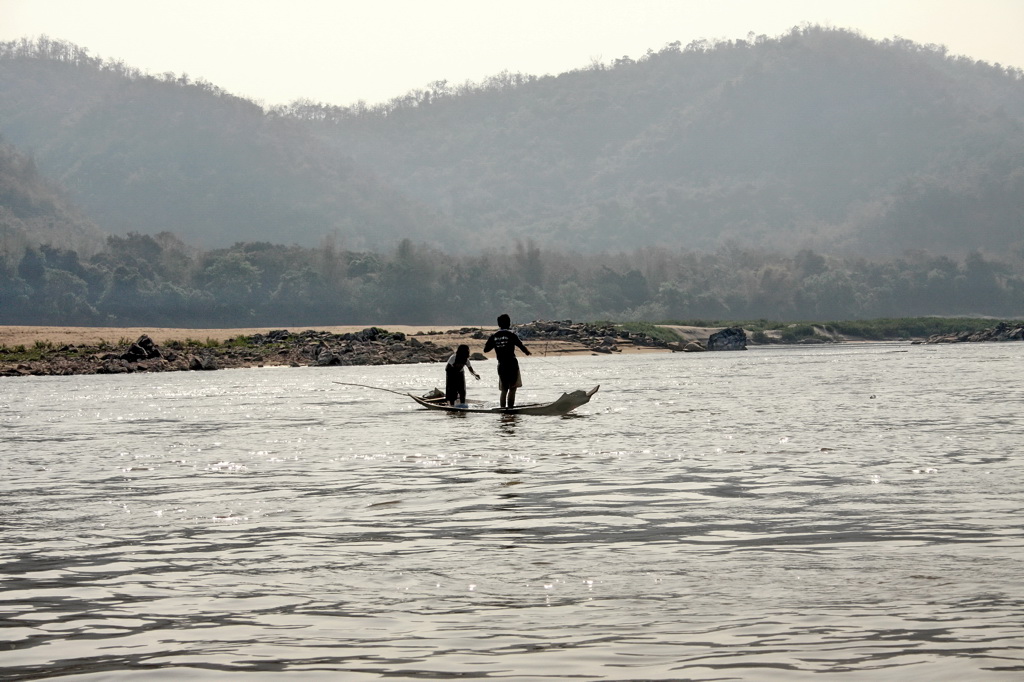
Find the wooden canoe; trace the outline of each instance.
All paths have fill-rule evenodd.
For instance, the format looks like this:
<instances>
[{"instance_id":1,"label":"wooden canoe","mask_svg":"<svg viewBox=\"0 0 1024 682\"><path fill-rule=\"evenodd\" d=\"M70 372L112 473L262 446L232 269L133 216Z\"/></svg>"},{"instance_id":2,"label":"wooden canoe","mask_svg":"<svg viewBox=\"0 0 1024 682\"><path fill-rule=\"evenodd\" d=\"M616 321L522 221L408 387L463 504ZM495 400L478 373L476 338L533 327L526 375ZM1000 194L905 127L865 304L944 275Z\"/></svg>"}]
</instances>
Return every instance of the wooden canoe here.
<instances>
[{"instance_id":1,"label":"wooden canoe","mask_svg":"<svg viewBox=\"0 0 1024 682\"><path fill-rule=\"evenodd\" d=\"M570 393L563 393L561 397L551 403L543 404L538 403L518 405L512 408L481 408L466 406L456 406L448 405L442 398L420 397L408 393L412 399L425 408L454 413L478 413L524 415L562 416L587 403L598 390L599 385L587 391L577 390Z\"/></svg>"}]
</instances>

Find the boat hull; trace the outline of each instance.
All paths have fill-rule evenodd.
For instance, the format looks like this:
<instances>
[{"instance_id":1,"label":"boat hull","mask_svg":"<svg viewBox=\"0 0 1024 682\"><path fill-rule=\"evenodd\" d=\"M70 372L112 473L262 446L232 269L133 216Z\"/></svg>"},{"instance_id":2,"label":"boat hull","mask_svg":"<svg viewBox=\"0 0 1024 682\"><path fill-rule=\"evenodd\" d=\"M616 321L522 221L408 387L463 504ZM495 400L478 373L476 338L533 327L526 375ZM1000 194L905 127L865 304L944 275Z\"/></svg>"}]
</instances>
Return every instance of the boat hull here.
<instances>
[{"instance_id":1,"label":"boat hull","mask_svg":"<svg viewBox=\"0 0 1024 682\"><path fill-rule=\"evenodd\" d=\"M561 416L566 414L590 401L591 397L600 389L599 385L586 391L579 390L568 393L563 393L561 397L551 403L543 404L528 404L507 408L479 408L452 406L444 402L424 398L409 394L412 399L422 406L428 409L453 413L479 413L509 415L519 415Z\"/></svg>"}]
</instances>

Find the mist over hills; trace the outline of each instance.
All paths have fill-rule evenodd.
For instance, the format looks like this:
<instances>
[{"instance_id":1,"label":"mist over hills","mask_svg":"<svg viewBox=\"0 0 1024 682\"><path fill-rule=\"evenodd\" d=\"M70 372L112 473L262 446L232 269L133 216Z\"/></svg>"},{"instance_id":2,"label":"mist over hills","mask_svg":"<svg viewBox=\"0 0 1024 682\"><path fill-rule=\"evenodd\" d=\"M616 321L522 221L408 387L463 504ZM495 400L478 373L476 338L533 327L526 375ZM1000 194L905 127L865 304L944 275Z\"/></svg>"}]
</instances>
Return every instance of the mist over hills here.
<instances>
[{"instance_id":1,"label":"mist over hills","mask_svg":"<svg viewBox=\"0 0 1024 682\"><path fill-rule=\"evenodd\" d=\"M93 59L84 48L45 39L4 44L0 56L0 136L36 163L99 228L116 234L169 232L206 249L252 240L315 246L330 234L349 249L389 249L403 238L460 253L529 239L548 249L595 252L654 247L713 250L727 244L791 253L801 249L874 257L913 248L958 255L977 249L998 252L1024 248L1024 80L1020 71L948 56L942 48L903 41L871 41L849 31L809 27L776 38L666 46L637 60L624 59L550 77L502 73L481 83L454 85L442 81L376 106L298 102L266 111L211 84L169 74L150 77L122 63Z\"/></svg>"},{"instance_id":2,"label":"mist over hills","mask_svg":"<svg viewBox=\"0 0 1024 682\"><path fill-rule=\"evenodd\" d=\"M488 324L500 310L517 319L625 320L840 320L935 315L1024 316L1024 73L945 54L944 49L900 40L875 42L848 31L808 27L777 38L667 46L644 56L545 77L504 73L474 84L437 82L374 107L301 101L267 110L208 83L173 74L147 75L122 63L93 58L85 48L45 38L0 45L0 324L211 327L346 324Z\"/></svg>"},{"instance_id":3,"label":"mist over hills","mask_svg":"<svg viewBox=\"0 0 1024 682\"><path fill-rule=\"evenodd\" d=\"M40 175L33 160L0 140L0 241L3 253L16 253L26 248L37 247L43 244L58 244L88 253L97 250L102 244L105 235L91 222L75 209L60 189Z\"/></svg>"},{"instance_id":4,"label":"mist over hills","mask_svg":"<svg viewBox=\"0 0 1024 682\"><path fill-rule=\"evenodd\" d=\"M43 39L38 43L7 44L0 60L0 132L8 142L30 153L43 172L66 189L69 196L99 225L114 234L172 232L199 246L214 247L241 241L260 241L314 243L335 230L351 232L362 230L393 240L416 235L416 223L430 224L399 195L365 173L355 172L348 158L324 153L310 136L289 119L266 115L256 103L234 97L210 84L168 74L150 77L122 64L94 59L78 46Z\"/></svg>"}]
</instances>

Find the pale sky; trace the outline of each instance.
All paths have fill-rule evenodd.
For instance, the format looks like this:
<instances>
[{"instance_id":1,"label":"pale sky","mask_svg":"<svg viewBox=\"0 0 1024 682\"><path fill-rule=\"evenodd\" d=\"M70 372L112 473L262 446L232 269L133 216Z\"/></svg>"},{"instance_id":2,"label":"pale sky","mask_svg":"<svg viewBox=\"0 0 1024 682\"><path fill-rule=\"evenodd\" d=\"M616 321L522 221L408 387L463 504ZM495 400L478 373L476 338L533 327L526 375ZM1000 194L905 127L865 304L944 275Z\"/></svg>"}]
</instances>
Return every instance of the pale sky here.
<instances>
[{"instance_id":1,"label":"pale sky","mask_svg":"<svg viewBox=\"0 0 1024 682\"><path fill-rule=\"evenodd\" d=\"M673 42L745 38L749 32L774 37L807 23L857 30L870 39L901 37L921 43L943 44L953 54L1024 69L1024 0L518 0L498 3L485 0L115 0L0 0L0 41L46 36L75 43L99 58L118 60L152 74L171 72L205 80L229 92L270 106L305 98L330 104L379 103L442 79L455 84L480 80L505 70L536 75L554 74L625 56L635 58Z\"/></svg>"}]
</instances>

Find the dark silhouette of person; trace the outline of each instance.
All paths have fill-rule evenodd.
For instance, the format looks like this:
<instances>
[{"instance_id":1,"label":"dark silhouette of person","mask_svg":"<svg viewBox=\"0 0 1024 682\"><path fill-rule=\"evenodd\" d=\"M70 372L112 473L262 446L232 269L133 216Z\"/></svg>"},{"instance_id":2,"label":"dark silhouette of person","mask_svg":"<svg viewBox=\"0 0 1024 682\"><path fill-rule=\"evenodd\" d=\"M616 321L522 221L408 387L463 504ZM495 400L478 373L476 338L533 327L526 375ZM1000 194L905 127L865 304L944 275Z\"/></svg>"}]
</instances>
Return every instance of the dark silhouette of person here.
<instances>
[{"instance_id":1,"label":"dark silhouette of person","mask_svg":"<svg viewBox=\"0 0 1024 682\"><path fill-rule=\"evenodd\" d=\"M486 342L484 349L484 353L494 350L498 365L497 370L499 378L500 408L512 408L515 404L516 389L522 386L522 381L518 360L514 352L517 347L526 355L531 355L530 351L525 347L517 334L510 329L511 325L510 317L506 314L502 314L497 319L499 330L490 336Z\"/></svg>"},{"instance_id":2,"label":"dark silhouette of person","mask_svg":"<svg viewBox=\"0 0 1024 682\"><path fill-rule=\"evenodd\" d=\"M451 406L460 403L466 403L466 385L464 369L468 369L471 374L479 381L480 377L474 370L469 360L470 350L468 345L459 345L455 353L451 355L445 366L446 376L446 387L445 394L446 400Z\"/></svg>"}]
</instances>

